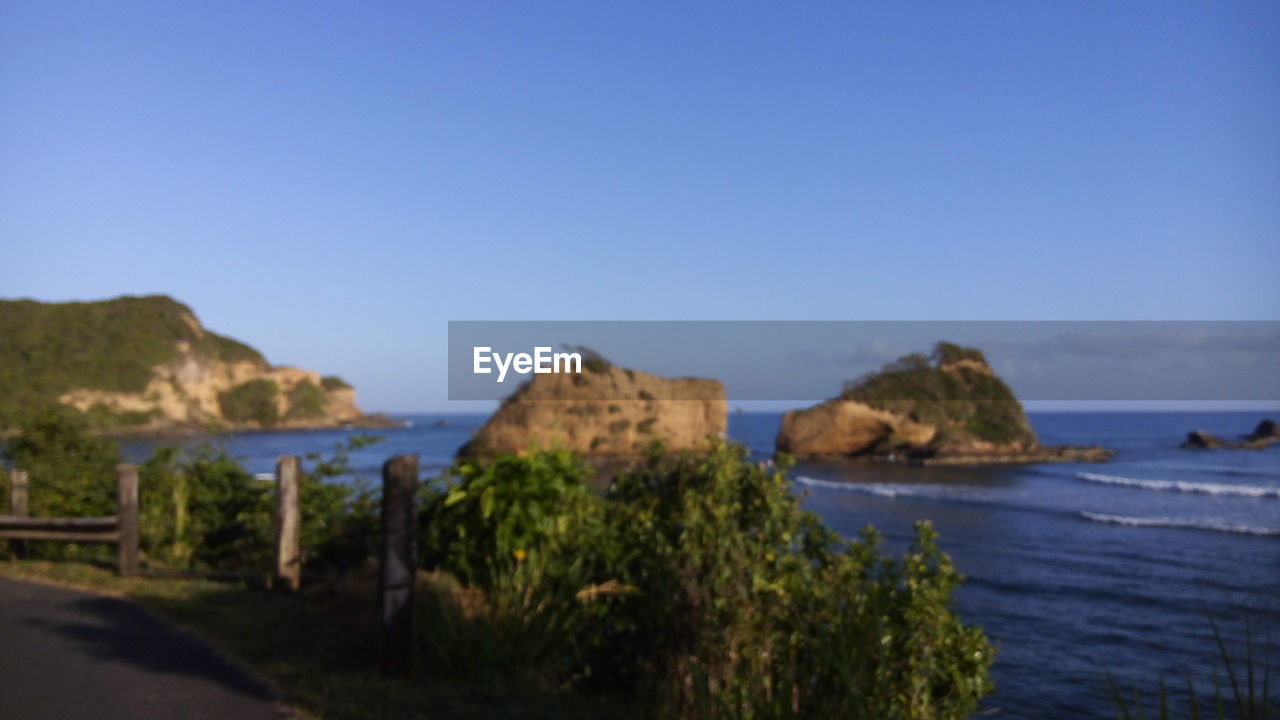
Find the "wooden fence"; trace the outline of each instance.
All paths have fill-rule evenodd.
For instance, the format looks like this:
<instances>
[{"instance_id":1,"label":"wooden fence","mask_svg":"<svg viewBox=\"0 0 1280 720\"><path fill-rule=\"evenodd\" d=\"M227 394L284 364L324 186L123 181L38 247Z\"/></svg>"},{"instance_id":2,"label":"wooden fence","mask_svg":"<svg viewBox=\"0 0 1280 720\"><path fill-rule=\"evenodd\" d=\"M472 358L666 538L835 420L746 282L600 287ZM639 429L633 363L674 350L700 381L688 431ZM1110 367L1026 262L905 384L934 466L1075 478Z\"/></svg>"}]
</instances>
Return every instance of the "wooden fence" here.
<instances>
[{"instance_id":1,"label":"wooden fence","mask_svg":"<svg viewBox=\"0 0 1280 720\"><path fill-rule=\"evenodd\" d=\"M23 469L10 470L10 515L0 515L0 539L10 540L17 554L25 554L25 541L52 541L86 543L112 543L117 546L118 570L124 576L136 574L138 568L139 544L138 517L138 478L136 465L125 464L117 467L117 514L112 516L75 518L28 517L29 474Z\"/></svg>"},{"instance_id":2,"label":"wooden fence","mask_svg":"<svg viewBox=\"0 0 1280 720\"><path fill-rule=\"evenodd\" d=\"M418 455L395 455L383 464L382 537L378 603L382 634L382 671L387 674L407 673L412 666L414 577L417 566L418 517L416 503L419 480ZM139 532L138 477L136 465L126 464L117 467L117 515L85 518L34 518L28 516L29 477L25 469L10 470L10 515L0 515L0 539L7 539L19 555L24 553L26 541L92 542L115 543L118 550L118 571L123 577L139 573ZM277 462L275 478L273 587L287 593L300 589L302 577L301 515L299 486L300 460L297 456L281 456Z\"/></svg>"}]
</instances>

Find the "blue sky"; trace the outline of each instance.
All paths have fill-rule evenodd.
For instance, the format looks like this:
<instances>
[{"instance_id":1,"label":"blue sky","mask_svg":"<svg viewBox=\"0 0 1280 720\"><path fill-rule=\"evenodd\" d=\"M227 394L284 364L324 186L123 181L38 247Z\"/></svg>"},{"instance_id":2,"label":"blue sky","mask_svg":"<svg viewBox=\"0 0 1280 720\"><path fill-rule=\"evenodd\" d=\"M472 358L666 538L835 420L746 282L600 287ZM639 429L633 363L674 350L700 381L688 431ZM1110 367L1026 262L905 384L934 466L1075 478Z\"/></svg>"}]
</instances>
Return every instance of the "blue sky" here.
<instances>
[{"instance_id":1,"label":"blue sky","mask_svg":"<svg viewBox=\"0 0 1280 720\"><path fill-rule=\"evenodd\" d=\"M1280 319L1280 3L817 3L70 3L5 2L0 20L0 296L63 300L162 292L189 303L209 327L259 346L274 361L343 374L356 384L367 409L405 410L446 408L446 322L467 319L1255 319Z\"/></svg>"}]
</instances>

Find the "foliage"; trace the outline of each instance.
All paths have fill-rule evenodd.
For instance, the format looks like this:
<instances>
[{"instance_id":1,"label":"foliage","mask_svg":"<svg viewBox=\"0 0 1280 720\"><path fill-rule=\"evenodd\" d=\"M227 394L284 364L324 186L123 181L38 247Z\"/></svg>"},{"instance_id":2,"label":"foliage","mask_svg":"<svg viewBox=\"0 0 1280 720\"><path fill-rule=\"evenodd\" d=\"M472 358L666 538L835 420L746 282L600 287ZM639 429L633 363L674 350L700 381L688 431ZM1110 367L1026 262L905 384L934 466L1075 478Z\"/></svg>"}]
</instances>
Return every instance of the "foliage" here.
<instances>
[{"instance_id":1,"label":"foliage","mask_svg":"<svg viewBox=\"0 0 1280 720\"><path fill-rule=\"evenodd\" d=\"M874 408L905 414L916 421L936 425L942 437L949 440L971 439L1001 443L1033 444L1036 439L1019 402L1007 385L988 370L953 363L964 361L986 363L981 351L943 342L935 346L931 360L920 354L906 355L874 372L848 383L840 398L864 403Z\"/></svg>"},{"instance_id":2,"label":"foliage","mask_svg":"<svg viewBox=\"0 0 1280 720\"><path fill-rule=\"evenodd\" d=\"M274 486L245 471L225 450L207 445L189 449L160 448L140 468L140 506L143 550L150 562L181 568L231 570L247 570L268 568L273 549ZM299 476L299 498L304 568L310 571L341 571L361 564L374 553L378 527L377 497L361 479L348 484L331 482L350 473L349 452L382 440L366 436L356 436L336 446L332 455L307 454L312 470Z\"/></svg>"},{"instance_id":3,"label":"foliage","mask_svg":"<svg viewBox=\"0 0 1280 720\"><path fill-rule=\"evenodd\" d=\"M126 392L143 392L152 376L152 369L177 357L179 343L186 343L196 355L232 362L245 361L266 365L259 352L241 343L200 329L188 307L166 296L120 297L101 302L43 303L28 300L0 301L0 427L16 427L31 411L55 402L62 393L79 388Z\"/></svg>"},{"instance_id":4,"label":"foliage","mask_svg":"<svg viewBox=\"0 0 1280 720\"><path fill-rule=\"evenodd\" d=\"M306 419L323 415L327 402L328 397L326 391L320 387L308 381L301 381L291 389L288 396L288 410L286 414L286 419Z\"/></svg>"},{"instance_id":5,"label":"foliage","mask_svg":"<svg viewBox=\"0 0 1280 720\"><path fill-rule=\"evenodd\" d=\"M219 394L218 400L223 417L229 421L238 423L255 422L264 427L275 425L279 419L276 398L279 391L278 384L271 380L259 379L243 383Z\"/></svg>"},{"instance_id":6,"label":"foliage","mask_svg":"<svg viewBox=\"0 0 1280 720\"><path fill-rule=\"evenodd\" d=\"M139 492L141 545L148 562L182 568L233 570L269 568L273 549L271 484L258 480L223 449L204 445L183 451L173 448L159 448L139 469Z\"/></svg>"},{"instance_id":7,"label":"foliage","mask_svg":"<svg viewBox=\"0 0 1280 720\"><path fill-rule=\"evenodd\" d=\"M273 551L274 488L270 482L257 479L223 449L206 444L191 448L160 447L139 468L140 545L148 565L183 569L266 570ZM91 434L84 418L63 408L53 408L33 418L3 444L5 463L28 470L30 480L29 513L37 517L90 517L116 514L117 465L122 458L115 441ZM348 454L382 439L357 435L337 445L331 455L308 454L311 471L300 474L299 491L305 569L315 572L343 571L362 564L375 553L379 525L378 496L360 478L344 484L333 480L352 474ZM102 556L102 547L63 543L28 543L28 555L39 558L84 558ZM7 498L8 475L4 472L2 489Z\"/></svg>"},{"instance_id":8,"label":"foliage","mask_svg":"<svg viewBox=\"0 0 1280 720\"><path fill-rule=\"evenodd\" d=\"M91 434L85 419L64 408L51 407L37 415L3 443L4 460L12 466L27 469L30 479L29 513L33 516L62 517L114 515L116 478L116 467L122 459L118 445L112 440Z\"/></svg>"},{"instance_id":9,"label":"foliage","mask_svg":"<svg viewBox=\"0 0 1280 720\"><path fill-rule=\"evenodd\" d=\"M932 361L936 364L941 365L967 361L980 363L987 366L985 355L979 349L967 347L944 341L935 344L931 357Z\"/></svg>"},{"instance_id":10,"label":"foliage","mask_svg":"<svg viewBox=\"0 0 1280 720\"><path fill-rule=\"evenodd\" d=\"M333 375L321 377L321 386L327 391L331 391L341 389L350 389L352 386L340 377Z\"/></svg>"},{"instance_id":11,"label":"foliage","mask_svg":"<svg viewBox=\"0 0 1280 720\"><path fill-rule=\"evenodd\" d=\"M380 496L367 479L356 475L350 463L350 453L385 441L383 436L353 435L334 447L331 456L311 452L304 457L312 466L300 478L301 541L304 552L304 568L313 571L341 572L358 567L377 554L381 528Z\"/></svg>"},{"instance_id":12,"label":"foliage","mask_svg":"<svg viewBox=\"0 0 1280 720\"><path fill-rule=\"evenodd\" d=\"M612 364L607 358L597 351L589 347L582 345L574 345L564 344L563 347L566 352L575 352L581 355L582 359L582 369L587 372L598 374L603 374L607 373Z\"/></svg>"},{"instance_id":13,"label":"foliage","mask_svg":"<svg viewBox=\"0 0 1280 720\"><path fill-rule=\"evenodd\" d=\"M443 479L444 487L426 487L422 515L424 561L430 566L441 565L466 582L488 587L499 577L507 577L531 552L571 536L585 517L597 507L596 499L585 483L586 471L580 461L566 451L536 453L526 457L502 454L489 462L462 460Z\"/></svg>"},{"instance_id":14,"label":"foliage","mask_svg":"<svg viewBox=\"0 0 1280 720\"><path fill-rule=\"evenodd\" d=\"M1271 682L1274 671L1270 658L1268 645L1256 640L1250 626L1246 623L1244 644L1245 656L1242 664L1239 658L1233 658L1216 622L1210 618L1210 625L1217 648L1220 666L1213 669L1213 698L1206 716L1220 720L1266 720L1273 717L1280 717L1280 701L1272 695ZM1162 676L1158 684L1156 718L1167 720L1172 716L1172 708L1185 705L1189 718L1201 718L1205 703L1197 695L1194 679L1189 672L1186 679L1186 693L1179 701L1171 701L1171 694ZM1135 688L1127 698L1111 674L1107 671L1106 676L1112 704L1119 720L1141 720L1146 717L1146 706ZM1223 678L1218 672L1225 674L1227 689L1223 688Z\"/></svg>"},{"instance_id":15,"label":"foliage","mask_svg":"<svg viewBox=\"0 0 1280 720\"><path fill-rule=\"evenodd\" d=\"M474 591L470 611L437 609L450 628L490 628L486 665L588 690L641 699L657 716L676 718L784 718L788 717L965 718L992 685L986 676L993 653L980 629L963 625L948 604L960 579L927 525L920 525L915 547L901 561L880 556L875 531L867 530L860 541L846 542L798 505L783 474L749 462L743 447L717 442L706 457L665 457L657 446L642 465L617 477L604 497L584 490L581 466L561 452L499 457L487 464L464 462L453 473L454 484L432 491L424 508L426 562L464 578ZM468 665L437 646L435 651L457 670Z\"/></svg>"},{"instance_id":16,"label":"foliage","mask_svg":"<svg viewBox=\"0 0 1280 720\"><path fill-rule=\"evenodd\" d=\"M105 430L109 429L130 428L144 426L153 421L158 415L158 411L128 411L118 410L101 403L95 403L84 414L86 420L92 428Z\"/></svg>"}]
</instances>

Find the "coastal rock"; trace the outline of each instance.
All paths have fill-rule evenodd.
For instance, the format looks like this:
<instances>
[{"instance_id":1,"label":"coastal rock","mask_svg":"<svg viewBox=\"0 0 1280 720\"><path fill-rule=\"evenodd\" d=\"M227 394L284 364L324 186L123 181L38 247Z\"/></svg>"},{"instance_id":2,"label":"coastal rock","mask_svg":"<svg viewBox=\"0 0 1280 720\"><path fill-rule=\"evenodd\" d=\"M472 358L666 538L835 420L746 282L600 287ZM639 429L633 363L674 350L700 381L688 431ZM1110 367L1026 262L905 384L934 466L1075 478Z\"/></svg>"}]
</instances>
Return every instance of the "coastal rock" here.
<instances>
[{"instance_id":1,"label":"coastal rock","mask_svg":"<svg viewBox=\"0 0 1280 720\"><path fill-rule=\"evenodd\" d=\"M840 396L806 409L785 413L776 442L777 450L802 458L853 458L932 465L959 465L1052 462L1106 461L1114 453L1100 447L1041 447L1015 395L994 373L979 350L939 342L931 357L908 355L848 385Z\"/></svg>"},{"instance_id":2,"label":"coastal rock","mask_svg":"<svg viewBox=\"0 0 1280 720\"><path fill-rule=\"evenodd\" d=\"M1273 420L1267 419L1260 422L1252 433L1244 436L1242 441L1231 441L1222 439L1204 431L1194 431L1189 433L1180 447L1184 449L1236 449L1259 450L1270 446L1280 441L1280 432Z\"/></svg>"},{"instance_id":3,"label":"coastal rock","mask_svg":"<svg viewBox=\"0 0 1280 720\"><path fill-rule=\"evenodd\" d=\"M1274 420L1268 419L1264 419L1257 425L1252 433L1245 438L1252 441L1267 439L1280 439L1280 429Z\"/></svg>"},{"instance_id":4,"label":"coastal rock","mask_svg":"<svg viewBox=\"0 0 1280 720\"><path fill-rule=\"evenodd\" d=\"M1188 435L1180 447L1187 449L1211 449L1223 447L1223 441L1210 433L1203 431L1191 431Z\"/></svg>"},{"instance_id":5,"label":"coastal rock","mask_svg":"<svg viewBox=\"0 0 1280 720\"><path fill-rule=\"evenodd\" d=\"M688 378L670 379L619 367L598 359L584 364L581 374L537 374L510 396L457 454L464 457L481 457L501 453L524 453L532 450L565 449L587 457L620 458L636 456L645 445L660 440L669 451L697 450L703 447L709 437L723 437L727 428L727 399L723 385L715 380Z\"/></svg>"}]
</instances>

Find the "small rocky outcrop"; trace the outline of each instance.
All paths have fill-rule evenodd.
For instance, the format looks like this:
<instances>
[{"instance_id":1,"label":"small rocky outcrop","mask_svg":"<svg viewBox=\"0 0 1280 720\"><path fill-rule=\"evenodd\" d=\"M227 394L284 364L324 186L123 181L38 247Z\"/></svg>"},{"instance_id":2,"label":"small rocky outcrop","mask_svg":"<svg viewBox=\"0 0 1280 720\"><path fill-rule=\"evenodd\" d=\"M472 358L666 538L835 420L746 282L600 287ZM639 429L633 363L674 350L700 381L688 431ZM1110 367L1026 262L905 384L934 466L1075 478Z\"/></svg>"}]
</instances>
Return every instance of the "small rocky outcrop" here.
<instances>
[{"instance_id":1,"label":"small rocky outcrop","mask_svg":"<svg viewBox=\"0 0 1280 720\"><path fill-rule=\"evenodd\" d=\"M1108 460L1114 452L1099 447L1041 446L1012 390L994 374L980 350L939 342L931 356L908 355L848 385L842 395L807 409L786 412L776 441L777 450L802 458L853 458L932 465L965 465L1046 462L1095 462Z\"/></svg>"},{"instance_id":2,"label":"small rocky outcrop","mask_svg":"<svg viewBox=\"0 0 1280 720\"><path fill-rule=\"evenodd\" d=\"M1254 431L1246 437L1246 440L1260 440L1265 439L1280 440L1280 428L1274 420L1268 419L1264 419L1256 426Z\"/></svg>"},{"instance_id":3,"label":"small rocky outcrop","mask_svg":"<svg viewBox=\"0 0 1280 720\"><path fill-rule=\"evenodd\" d=\"M689 378L670 379L620 367L593 357L578 374L537 374L509 397L458 453L461 457L484 457L499 453L524 453L534 450L565 449L590 458L631 458L654 441L661 441L668 451L697 450L704 447L709 437L723 437L727 428L727 400L724 386L716 380Z\"/></svg>"},{"instance_id":4,"label":"small rocky outcrop","mask_svg":"<svg viewBox=\"0 0 1280 720\"><path fill-rule=\"evenodd\" d=\"M1266 448L1280 441L1280 432L1274 420L1266 419L1258 424L1252 433L1242 436L1241 441L1225 440L1205 431L1199 430L1190 432L1180 447L1184 449L1247 449L1254 450Z\"/></svg>"}]
</instances>

